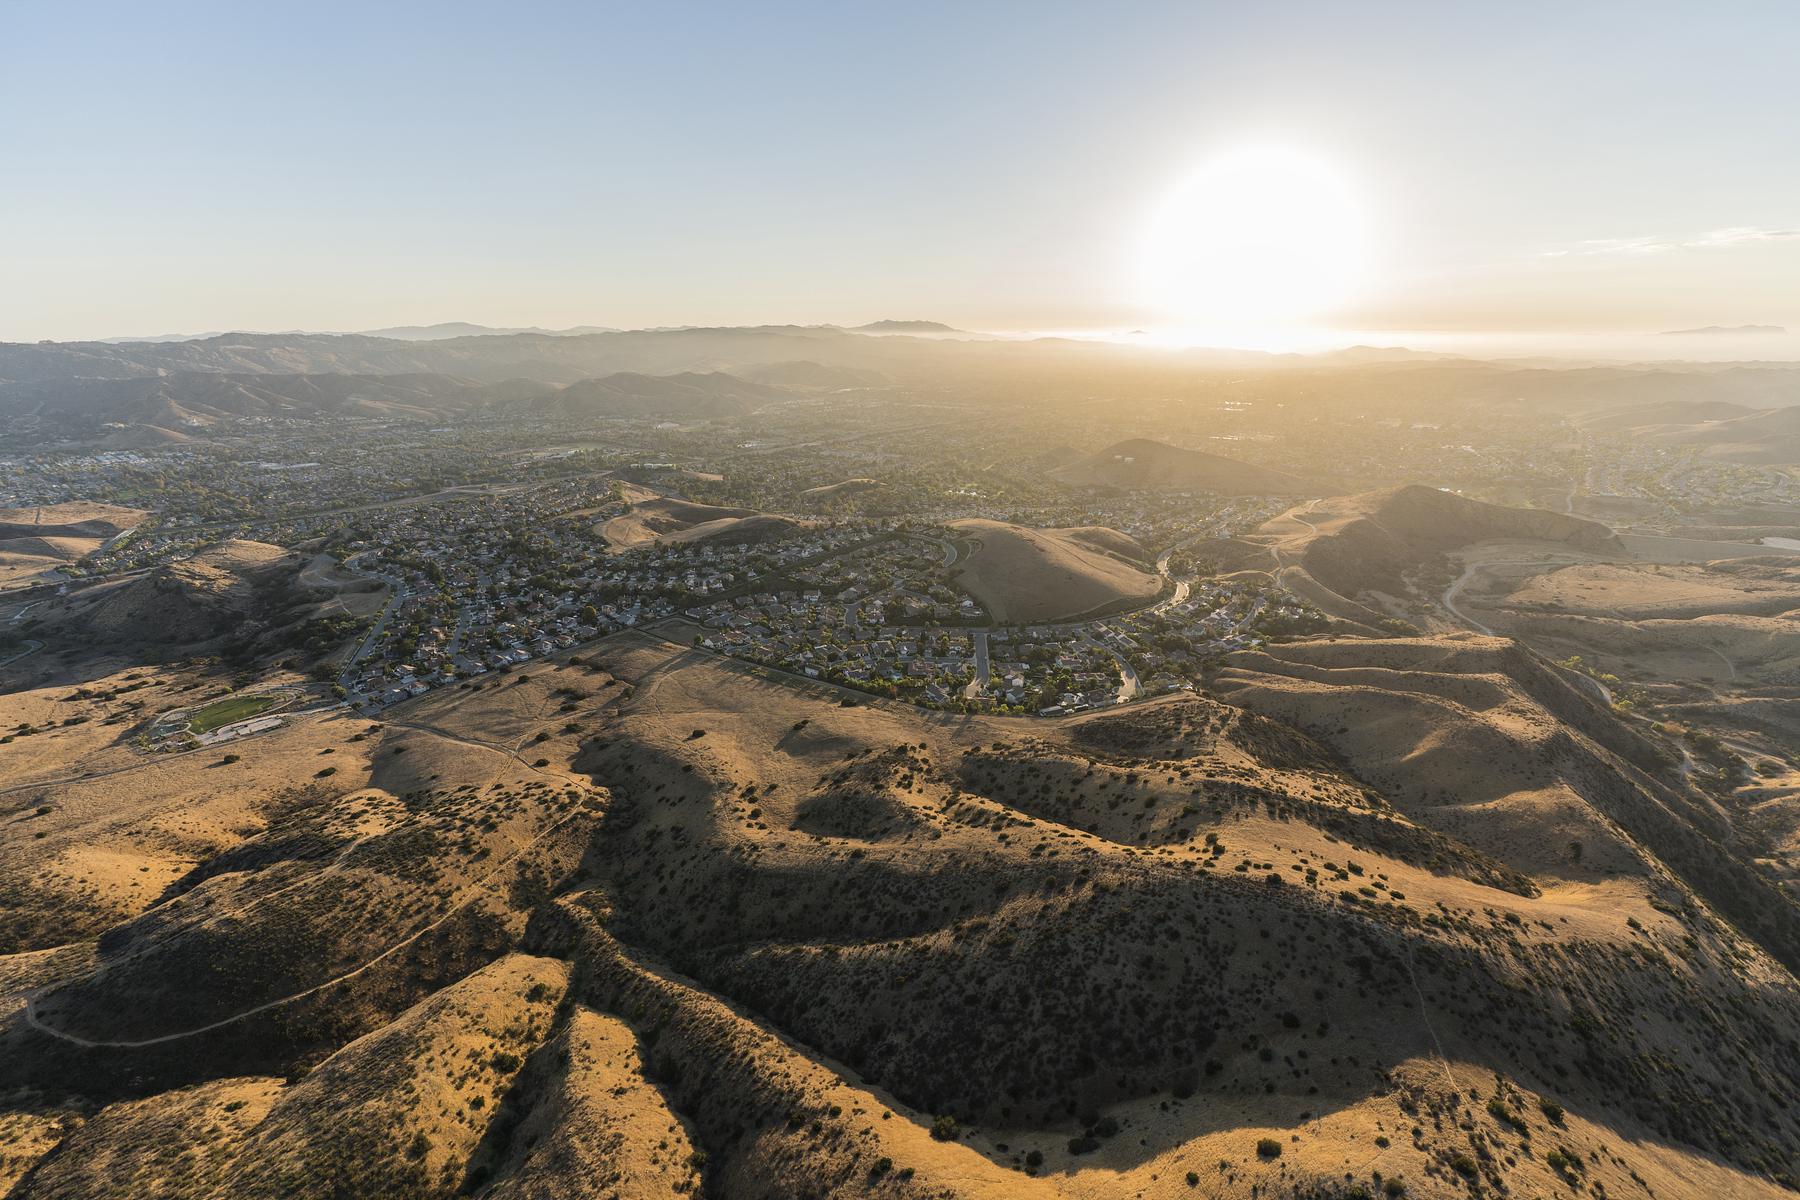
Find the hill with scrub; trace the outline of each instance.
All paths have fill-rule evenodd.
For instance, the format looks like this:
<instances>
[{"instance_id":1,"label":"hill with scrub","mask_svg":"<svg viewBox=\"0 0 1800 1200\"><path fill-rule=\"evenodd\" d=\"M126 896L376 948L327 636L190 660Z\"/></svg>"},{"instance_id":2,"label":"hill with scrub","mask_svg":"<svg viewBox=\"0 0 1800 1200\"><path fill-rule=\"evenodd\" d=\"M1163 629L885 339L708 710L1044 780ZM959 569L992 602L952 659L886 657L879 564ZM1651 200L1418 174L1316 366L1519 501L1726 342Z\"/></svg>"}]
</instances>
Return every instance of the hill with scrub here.
<instances>
[{"instance_id":1,"label":"hill with scrub","mask_svg":"<svg viewBox=\"0 0 1800 1200\"><path fill-rule=\"evenodd\" d=\"M1451 551L1485 541L1502 540L1532 543L1585 554L1629 557L1624 545L1607 525L1554 512L1490 504L1436 488L1414 484L1350 496L1334 497L1300 506L1265 524L1251 539L1271 551L1289 585L1340 615L1361 620L1387 600L1407 594L1409 575Z\"/></svg>"},{"instance_id":2,"label":"hill with scrub","mask_svg":"<svg viewBox=\"0 0 1800 1200\"><path fill-rule=\"evenodd\" d=\"M18 923L0 967L0 1091L12 1195L324 1196L642 1194L989 1197L1561 1194L1781 1196L1796 1167L1800 930L1793 903L1734 855L1732 821L1670 768L1668 750L1526 649L1492 638L1324 639L1228 655L1200 694L1052 721L928 713L787 679L635 632L583 652L425 696L370 722L330 711L295 714L259 755L220 765L191 757L73 784L59 762L129 763L101 737L112 694L26 696L95 718L43 735L24 829L0 825L4 912L94 895L95 906Z\"/></svg>"}]
</instances>

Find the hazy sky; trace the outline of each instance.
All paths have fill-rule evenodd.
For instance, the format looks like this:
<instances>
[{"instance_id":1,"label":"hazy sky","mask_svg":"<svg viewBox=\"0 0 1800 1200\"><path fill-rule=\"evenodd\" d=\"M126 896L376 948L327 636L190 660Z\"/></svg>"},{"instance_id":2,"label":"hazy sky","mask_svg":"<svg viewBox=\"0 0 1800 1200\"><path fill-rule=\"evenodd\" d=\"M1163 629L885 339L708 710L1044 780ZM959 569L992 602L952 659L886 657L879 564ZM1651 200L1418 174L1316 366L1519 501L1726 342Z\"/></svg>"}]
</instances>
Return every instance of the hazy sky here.
<instances>
[{"instance_id":1,"label":"hazy sky","mask_svg":"<svg viewBox=\"0 0 1800 1200\"><path fill-rule=\"evenodd\" d=\"M1154 324L1132 268L1157 201L1221 147L1292 145L1329 163L1355 191L1375 234L1366 279L1331 322L1353 329L1638 330L1713 324L1800 322L1800 4L1662 3L908 4L196 4L0 2L0 340L232 329L350 328L459 319L495 324L630 326L930 317L978 329L1063 329Z\"/></svg>"}]
</instances>

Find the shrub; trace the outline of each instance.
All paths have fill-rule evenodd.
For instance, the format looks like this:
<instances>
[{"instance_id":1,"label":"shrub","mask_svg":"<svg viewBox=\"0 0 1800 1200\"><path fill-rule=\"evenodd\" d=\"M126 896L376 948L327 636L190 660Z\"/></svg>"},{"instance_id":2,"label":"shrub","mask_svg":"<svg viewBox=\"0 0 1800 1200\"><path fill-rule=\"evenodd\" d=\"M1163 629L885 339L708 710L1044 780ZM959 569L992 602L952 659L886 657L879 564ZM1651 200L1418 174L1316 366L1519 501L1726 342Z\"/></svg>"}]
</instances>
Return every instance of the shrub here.
<instances>
[{"instance_id":1,"label":"shrub","mask_svg":"<svg viewBox=\"0 0 1800 1200\"><path fill-rule=\"evenodd\" d=\"M1538 1101L1538 1106L1545 1117L1554 1124L1560 1125L1563 1123L1565 1110L1561 1105L1549 1099L1540 1097Z\"/></svg>"},{"instance_id":2,"label":"shrub","mask_svg":"<svg viewBox=\"0 0 1800 1200\"><path fill-rule=\"evenodd\" d=\"M931 1129L931 1135L935 1140L944 1141L951 1141L956 1139L959 1133L959 1124L953 1116L946 1114L935 1117Z\"/></svg>"},{"instance_id":3,"label":"shrub","mask_svg":"<svg viewBox=\"0 0 1800 1200\"><path fill-rule=\"evenodd\" d=\"M1489 1099L1486 1104L1486 1109L1489 1114L1502 1124L1515 1129L1524 1130L1525 1124L1522 1118L1511 1110L1507 1104L1497 1095Z\"/></svg>"},{"instance_id":4,"label":"shrub","mask_svg":"<svg viewBox=\"0 0 1800 1200\"><path fill-rule=\"evenodd\" d=\"M1094 1152L1100 1148L1099 1140L1086 1134L1070 1139L1067 1145L1068 1154L1078 1156Z\"/></svg>"},{"instance_id":5,"label":"shrub","mask_svg":"<svg viewBox=\"0 0 1800 1200\"><path fill-rule=\"evenodd\" d=\"M1260 1158L1271 1159L1278 1158L1282 1153L1282 1145L1277 1139L1270 1137L1265 1137L1258 1140L1256 1144L1256 1153Z\"/></svg>"}]
</instances>

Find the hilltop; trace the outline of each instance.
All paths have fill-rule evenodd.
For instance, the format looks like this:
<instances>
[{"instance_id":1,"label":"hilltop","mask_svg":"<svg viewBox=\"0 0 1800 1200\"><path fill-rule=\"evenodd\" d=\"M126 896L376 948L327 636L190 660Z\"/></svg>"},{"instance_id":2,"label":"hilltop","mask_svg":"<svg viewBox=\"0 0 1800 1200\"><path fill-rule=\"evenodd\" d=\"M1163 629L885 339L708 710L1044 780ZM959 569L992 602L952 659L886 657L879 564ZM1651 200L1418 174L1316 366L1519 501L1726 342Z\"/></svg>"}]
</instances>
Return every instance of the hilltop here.
<instances>
[{"instance_id":1,"label":"hilltop","mask_svg":"<svg viewBox=\"0 0 1800 1200\"><path fill-rule=\"evenodd\" d=\"M1328 610L1353 620L1368 621L1372 609L1379 613L1387 599L1407 594L1409 573L1435 562L1448 551L1493 539L1546 543L1580 553L1629 557L1624 545L1610 529L1598 523L1543 510L1515 508L1481 502L1439 489L1417 484L1311 502L1270 521L1251 540L1268 546L1289 584Z\"/></svg>"},{"instance_id":2,"label":"hilltop","mask_svg":"<svg viewBox=\"0 0 1800 1200\"><path fill-rule=\"evenodd\" d=\"M604 539L615 551L666 543L679 543L714 540L725 544L762 541L798 528L798 522L749 509L714 506L667 497L652 496L635 501L626 513L606 521L600 530Z\"/></svg>"},{"instance_id":3,"label":"hilltop","mask_svg":"<svg viewBox=\"0 0 1800 1200\"><path fill-rule=\"evenodd\" d=\"M100 590L96 597L65 606L66 618L59 612L52 618L70 624L100 642L192 643L210 640L236 631L255 609L264 590L284 586L300 567L299 559L280 547L252 541L233 540L218 545L188 559L157 568L137 578Z\"/></svg>"},{"instance_id":4,"label":"hilltop","mask_svg":"<svg viewBox=\"0 0 1800 1200\"><path fill-rule=\"evenodd\" d=\"M963 332L955 328L940 322L926 320L906 320L884 319L851 328L851 332L866 333L946 334Z\"/></svg>"},{"instance_id":5,"label":"hilltop","mask_svg":"<svg viewBox=\"0 0 1800 1200\"><path fill-rule=\"evenodd\" d=\"M1130 490L1208 491L1229 494L1291 494L1312 491L1317 487L1292 474L1209 453L1185 449L1146 439L1130 439L1110 446L1086 458L1055 468L1054 477L1072 485L1109 487Z\"/></svg>"},{"instance_id":6,"label":"hilltop","mask_svg":"<svg viewBox=\"0 0 1800 1200\"><path fill-rule=\"evenodd\" d=\"M953 520L948 526L968 547L955 564L954 576L1001 624L1053 621L1152 599L1162 584L1153 567L1153 556L1129 537L1114 530L1091 527L1036 529L983 519Z\"/></svg>"},{"instance_id":7,"label":"hilltop","mask_svg":"<svg viewBox=\"0 0 1800 1200\"><path fill-rule=\"evenodd\" d=\"M145 571L108 580L36 603L22 629L38 637L48 636L63 655L75 655L78 664L95 655L102 661L160 662L179 656L222 654L241 665L266 664L276 655L295 668L332 654L349 632L381 609L387 591L381 580L344 568L328 555L302 555L273 544L231 538Z\"/></svg>"}]
</instances>

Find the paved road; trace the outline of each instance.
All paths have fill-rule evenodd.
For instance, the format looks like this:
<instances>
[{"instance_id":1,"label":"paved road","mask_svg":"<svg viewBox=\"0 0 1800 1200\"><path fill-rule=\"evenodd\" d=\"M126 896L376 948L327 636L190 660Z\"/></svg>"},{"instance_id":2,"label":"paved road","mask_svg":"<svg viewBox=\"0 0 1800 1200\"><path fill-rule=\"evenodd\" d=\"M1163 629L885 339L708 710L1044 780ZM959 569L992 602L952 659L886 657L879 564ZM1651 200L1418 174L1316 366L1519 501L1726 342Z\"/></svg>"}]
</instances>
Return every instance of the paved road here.
<instances>
[{"instance_id":1,"label":"paved road","mask_svg":"<svg viewBox=\"0 0 1800 1200\"><path fill-rule=\"evenodd\" d=\"M1461 574L1446 589L1441 599L1442 606L1454 617L1486 636L1504 636L1478 621L1456 606L1455 599L1476 572L1489 567L1518 565L1561 566L1572 565L1576 560L1547 560L1535 559L1473 561L1466 564Z\"/></svg>"},{"instance_id":2,"label":"paved road","mask_svg":"<svg viewBox=\"0 0 1800 1200\"><path fill-rule=\"evenodd\" d=\"M35 639L30 639L24 647L11 655L0 659L0 667L6 667L26 657L42 647L43 643Z\"/></svg>"},{"instance_id":3,"label":"paved road","mask_svg":"<svg viewBox=\"0 0 1800 1200\"><path fill-rule=\"evenodd\" d=\"M1138 697L1143 690L1139 677L1127 659L1111 647L1090 635L1084 634L1081 640L1090 648L1104 652L1114 659L1119 672L1120 685L1115 698L1120 704Z\"/></svg>"},{"instance_id":4,"label":"paved road","mask_svg":"<svg viewBox=\"0 0 1800 1200\"><path fill-rule=\"evenodd\" d=\"M1485 565L1501 565L1471 562L1466 564L1461 574L1446 588L1441 600L1442 605L1453 617L1486 636L1498 636L1494 630L1470 616L1455 605L1455 598L1476 571Z\"/></svg>"},{"instance_id":5,"label":"paved road","mask_svg":"<svg viewBox=\"0 0 1800 1200\"><path fill-rule=\"evenodd\" d=\"M975 698L989 687L991 679L989 653L988 634L986 630L977 630L974 634L974 676L963 692L963 697L971 699Z\"/></svg>"},{"instance_id":6,"label":"paved road","mask_svg":"<svg viewBox=\"0 0 1800 1200\"><path fill-rule=\"evenodd\" d=\"M378 572L364 572L368 576L379 579L392 588L392 593L377 620L356 650L345 662L338 678L338 683L343 684L360 661L368 655L389 624L392 616L406 601L408 594L405 583L397 577ZM345 567L350 568L350 560L346 560Z\"/></svg>"},{"instance_id":7,"label":"paved road","mask_svg":"<svg viewBox=\"0 0 1800 1200\"><path fill-rule=\"evenodd\" d=\"M1148 612L1155 613L1162 612L1186 601L1191 593L1191 582L1187 580L1174 580L1170 572L1170 562L1174 553L1207 535L1197 535L1170 546L1155 562L1156 571L1165 579L1170 580L1174 583L1174 591L1168 599L1152 607Z\"/></svg>"},{"instance_id":8,"label":"paved road","mask_svg":"<svg viewBox=\"0 0 1800 1200\"><path fill-rule=\"evenodd\" d=\"M1109 651L1119 667L1121 682L1117 697L1120 703L1128 702L1143 693L1143 689L1138 675L1127 659L1118 653Z\"/></svg>"},{"instance_id":9,"label":"paved road","mask_svg":"<svg viewBox=\"0 0 1800 1200\"><path fill-rule=\"evenodd\" d=\"M1318 534L1317 527L1301 515L1301 511L1310 511L1315 501L1308 503L1303 510L1296 510L1285 515L1291 519L1306 527L1306 533L1295 533L1282 540L1290 542ZM1284 547L1278 543L1271 543L1269 547L1276 564L1275 581L1279 584L1282 571L1288 566L1283 560Z\"/></svg>"}]
</instances>

